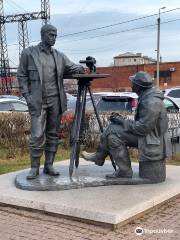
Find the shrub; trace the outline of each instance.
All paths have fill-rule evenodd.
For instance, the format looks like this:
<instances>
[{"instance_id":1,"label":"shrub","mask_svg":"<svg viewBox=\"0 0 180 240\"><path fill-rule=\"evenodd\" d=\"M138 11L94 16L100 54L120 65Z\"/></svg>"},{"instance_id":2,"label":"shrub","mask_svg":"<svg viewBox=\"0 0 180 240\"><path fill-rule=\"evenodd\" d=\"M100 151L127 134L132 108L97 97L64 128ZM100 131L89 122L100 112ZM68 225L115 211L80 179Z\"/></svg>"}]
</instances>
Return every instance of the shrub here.
<instances>
[{"instance_id":1,"label":"shrub","mask_svg":"<svg viewBox=\"0 0 180 240\"><path fill-rule=\"evenodd\" d=\"M16 155L18 150L22 153L27 150L30 132L30 118L28 114L24 113L0 113L0 148L6 149L7 155L7 157L12 157Z\"/></svg>"},{"instance_id":2,"label":"shrub","mask_svg":"<svg viewBox=\"0 0 180 240\"><path fill-rule=\"evenodd\" d=\"M18 152L22 153L27 151L28 147L30 132L30 118L29 114L21 113L0 113L0 149L6 149L7 157L11 157L15 156ZM85 118L81 127L83 133L80 140L81 144L85 146L88 149L96 149L99 142L101 133L99 127L95 114L93 112L89 112L85 114ZM69 147L69 141L73 124L73 119L74 115L69 113L63 117L61 122L61 126L59 134L60 138L63 139L63 148L68 149ZM176 136L180 136L180 112L175 114L169 114L169 127L168 131L173 139L180 139ZM109 123L108 119L111 113L103 112L105 113L100 114L100 118L104 129ZM129 149L130 153L133 158L138 158L138 153L137 149ZM124 118L133 119L133 115L125 112L121 113ZM172 147L172 155L175 156L176 154L175 144L173 142Z\"/></svg>"}]
</instances>

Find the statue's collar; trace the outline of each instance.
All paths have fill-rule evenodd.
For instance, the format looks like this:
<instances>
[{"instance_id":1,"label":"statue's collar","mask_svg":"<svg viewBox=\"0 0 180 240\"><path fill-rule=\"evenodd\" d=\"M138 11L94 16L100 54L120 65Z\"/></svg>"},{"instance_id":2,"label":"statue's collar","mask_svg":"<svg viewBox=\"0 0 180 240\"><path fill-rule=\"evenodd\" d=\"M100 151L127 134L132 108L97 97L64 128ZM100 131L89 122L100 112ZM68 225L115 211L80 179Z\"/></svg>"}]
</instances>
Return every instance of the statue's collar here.
<instances>
[{"instance_id":1,"label":"statue's collar","mask_svg":"<svg viewBox=\"0 0 180 240\"><path fill-rule=\"evenodd\" d=\"M44 52L43 51L48 54L53 52L53 51L52 47L48 48L47 47L46 45L45 45L41 42L38 44L40 51Z\"/></svg>"}]
</instances>

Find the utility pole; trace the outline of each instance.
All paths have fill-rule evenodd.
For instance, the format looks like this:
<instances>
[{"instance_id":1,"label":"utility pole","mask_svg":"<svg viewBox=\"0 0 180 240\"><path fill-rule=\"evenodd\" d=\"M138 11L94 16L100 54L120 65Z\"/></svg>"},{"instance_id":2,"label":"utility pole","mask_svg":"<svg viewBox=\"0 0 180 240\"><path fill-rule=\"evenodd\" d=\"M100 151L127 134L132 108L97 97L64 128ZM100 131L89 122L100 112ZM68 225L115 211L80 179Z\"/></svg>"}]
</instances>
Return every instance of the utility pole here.
<instances>
[{"instance_id":1,"label":"utility pole","mask_svg":"<svg viewBox=\"0 0 180 240\"><path fill-rule=\"evenodd\" d=\"M41 18L43 22L43 24L45 24L49 22L50 20L50 5L49 0L41 0Z\"/></svg>"},{"instance_id":2,"label":"utility pole","mask_svg":"<svg viewBox=\"0 0 180 240\"><path fill-rule=\"evenodd\" d=\"M45 24L49 22L50 20L50 5L49 0L41 0L41 11L39 12L34 12L29 14L29 13L14 15L14 21L12 22L18 21L18 27L19 45L19 57L20 55L22 50L27 47L29 46L29 41L28 32L27 21L32 20L42 19L42 23Z\"/></svg>"},{"instance_id":3,"label":"utility pole","mask_svg":"<svg viewBox=\"0 0 180 240\"><path fill-rule=\"evenodd\" d=\"M10 74L9 61L8 54L6 37L5 24L5 20L3 6L3 0L0 0L0 67L1 85L1 89L3 93L9 93L12 86L11 83Z\"/></svg>"},{"instance_id":4,"label":"utility pole","mask_svg":"<svg viewBox=\"0 0 180 240\"><path fill-rule=\"evenodd\" d=\"M43 23L44 24L50 21L50 6L49 1L51 0L41 0L41 11L37 12L18 14L14 15L10 15L4 16L3 5L3 0L0 0L0 82L1 80L0 86L0 90L1 90L6 93L10 93L12 89L12 87L10 73L9 61L8 54L6 37L5 24L8 23L13 23L17 22L18 24L19 49L19 55L24 48L28 47L29 43L28 33L27 22L31 20L35 20L42 19Z\"/></svg>"},{"instance_id":5,"label":"utility pole","mask_svg":"<svg viewBox=\"0 0 180 240\"><path fill-rule=\"evenodd\" d=\"M29 39L28 34L27 21L25 20L20 20L22 21L18 21L18 31L19 47L19 58L20 56L20 55L23 49L29 46Z\"/></svg>"},{"instance_id":6,"label":"utility pole","mask_svg":"<svg viewBox=\"0 0 180 240\"><path fill-rule=\"evenodd\" d=\"M159 87L159 70L160 54L160 11L161 9L165 9L167 7L163 7L159 9L159 11L157 21L157 28L158 26L157 31L157 64L156 79L156 85L158 89Z\"/></svg>"}]
</instances>

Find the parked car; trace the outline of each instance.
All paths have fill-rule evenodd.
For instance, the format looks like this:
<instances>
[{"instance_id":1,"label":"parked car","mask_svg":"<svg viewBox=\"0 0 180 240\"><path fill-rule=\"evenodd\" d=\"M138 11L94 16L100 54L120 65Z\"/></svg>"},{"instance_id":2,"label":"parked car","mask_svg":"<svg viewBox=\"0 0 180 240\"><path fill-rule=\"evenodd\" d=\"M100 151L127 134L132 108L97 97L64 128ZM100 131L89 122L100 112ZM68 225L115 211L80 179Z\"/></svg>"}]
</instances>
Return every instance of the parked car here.
<instances>
[{"instance_id":1,"label":"parked car","mask_svg":"<svg viewBox=\"0 0 180 240\"><path fill-rule=\"evenodd\" d=\"M99 113L104 112L120 111L124 111L133 113L137 105L137 101L138 97L136 93L132 92L121 92L117 93L111 92L104 92L100 93L97 93L93 94L95 101L97 109ZM172 97L166 96L163 100L168 113L174 113L179 112L180 107L177 103ZM92 105L92 104L89 98L88 98L87 102L88 106L88 109L93 110Z\"/></svg>"},{"instance_id":2,"label":"parked car","mask_svg":"<svg viewBox=\"0 0 180 240\"><path fill-rule=\"evenodd\" d=\"M0 111L8 111L27 112L28 110L27 104L25 99L22 97L15 96L11 95L0 95ZM75 111L76 101L76 97L73 96L69 94L67 94L67 112L73 112Z\"/></svg>"},{"instance_id":3,"label":"parked car","mask_svg":"<svg viewBox=\"0 0 180 240\"><path fill-rule=\"evenodd\" d=\"M169 97L178 107L179 109L180 107L180 87L174 87L176 88L171 88L163 90L164 96Z\"/></svg>"},{"instance_id":4,"label":"parked car","mask_svg":"<svg viewBox=\"0 0 180 240\"><path fill-rule=\"evenodd\" d=\"M179 112L179 107L178 106L171 97L165 97L163 101L165 105L166 109L168 113L175 113Z\"/></svg>"},{"instance_id":5,"label":"parked car","mask_svg":"<svg viewBox=\"0 0 180 240\"><path fill-rule=\"evenodd\" d=\"M135 109L137 104L137 99L138 97L136 93L128 92L120 92L122 93L107 94L106 96L102 96L101 100L97 103L97 108L98 112L107 111L105 112L114 111L121 111L134 112Z\"/></svg>"},{"instance_id":6,"label":"parked car","mask_svg":"<svg viewBox=\"0 0 180 240\"><path fill-rule=\"evenodd\" d=\"M9 99L21 100L25 102L26 102L25 98L22 96L8 95L0 95L0 99L4 98Z\"/></svg>"},{"instance_id":7,"label":"parked car","mask_svg":"<svg viewBox=\"0 0 180 240\"><path fill-rule=\"evenodd\" d=\"M76 97L75 97L72 95L68 93L66 93L67 99L67 111L70 111L75 112L76 102Z\"/></svg>"},{"instance_id":8,"label":"parked car","mask_svg":"<svg viewBox=\"0 0 180 240\"><path fill-rule=\"evenodd\" d=\"M0 97L0 112L28 112L28 110L27 103L24 101L20 100L14 96L12 97Z\"/></svg>"},{"instance_id":9,"label":"parked car","mask_svg":"<svg viewBox=\"0 0 180 240\"><path fill-rule=\"evenodd\" d=\"M130 112L134 112L135 109L137 104L137 99L138 97L136 93L130 92L120 92L116 93L112 92L106 92L98 95L98 93L93 95L95 99L96 106L99 113L104 112L123 111ZM90 110L93 110L92 104L90 100L87 102L89 111Z\"/></svg>"}]
</instances>

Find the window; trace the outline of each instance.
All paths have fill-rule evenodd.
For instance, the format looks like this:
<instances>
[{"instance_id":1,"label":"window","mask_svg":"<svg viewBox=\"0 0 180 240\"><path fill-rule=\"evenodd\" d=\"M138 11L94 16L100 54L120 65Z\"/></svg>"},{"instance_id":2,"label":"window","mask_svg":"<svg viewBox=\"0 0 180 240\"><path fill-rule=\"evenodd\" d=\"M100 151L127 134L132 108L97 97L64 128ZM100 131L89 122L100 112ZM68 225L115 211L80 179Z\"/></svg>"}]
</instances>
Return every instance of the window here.
<instances>
[{"instance_id":1,"label":"window","mask_svg":"<svg viewBox=\"0 0 180 240\"><path fill-rule=\"evenodd\" d=\"M128 111L132 112L133 108L132 110L132 100L131 98L127 98L111 97L102 97L102 99L98 102L97 106L97 110L100 111Z\"/></svg>"},{"instance_id":2,"label":"window","mask_svg":"<svg viewBox=\"0 0 180 240\"><path fill-rule=\"evenodd\" d=\"M175 112L179 112L179 110L177 106L175 106L175 104L171 101L169 99L165 98L163 101L165 105L167 112L171 112L171 113Z\"/></svg>"},{"instance_id":3,"label":"window","mask_svg":"<svg viewBox=\"0 0 180 240\"><path fill-rule=\"evenodd\" d=\"M169 96L175 98L180 98L180 89L176 89L178 90L173 90L168 93L167 96Z\"/></svg>"}]
</instances>

